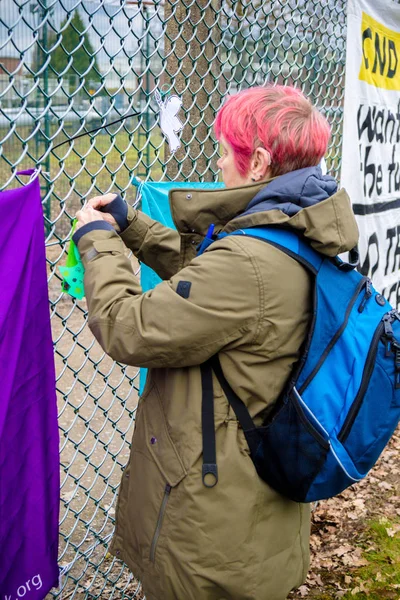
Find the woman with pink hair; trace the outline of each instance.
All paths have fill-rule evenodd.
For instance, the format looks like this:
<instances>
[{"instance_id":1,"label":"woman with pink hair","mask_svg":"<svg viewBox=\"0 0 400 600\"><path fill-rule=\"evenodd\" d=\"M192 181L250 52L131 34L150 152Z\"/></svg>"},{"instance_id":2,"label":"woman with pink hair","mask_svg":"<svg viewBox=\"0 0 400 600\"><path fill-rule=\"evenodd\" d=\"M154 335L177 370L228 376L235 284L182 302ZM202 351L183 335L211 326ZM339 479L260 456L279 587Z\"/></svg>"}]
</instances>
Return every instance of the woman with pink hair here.
<instances>
[{"instance_id":1,"label":"woman with pink hair","mask_svg":"<svg viewBox=\"0 0 400 600\"><path fill-rule=\"evenodd\" d=\"M273 245L250 236L226 235L243 228L278 226L296 231L317 251L331 257L355 247L358 233L348 197L318 166L327 149L330 131L327 121L299 90L291 87L271 86L246 90L227 99L217 116L215 130L223 152L218 162L226 188L222 190L175 189L170 192L171 211L177 231L166 228L126 204L120 197L113 194L92 199L86 208L78 213L79 227L74 236L84 264L90 328L106 352L121 363L149 368L146 386L139 403L130 459L123 475L118 500L115 534L109 551L124 562L142 582L147 600L284 600L290 591L305 581L309 563L310 506L296 503L277 492L257 475L245 437L227 397L231 389L247 409L256 426L273 418L309 330L312 307L312 282L309 274L301 264ZM150 292L143 293L125 254L125 246L164 280ZM212 361L217 365L214 375L204 367ZM211 397L211 408L205 403Z\"/></svg>"}]
</instances>

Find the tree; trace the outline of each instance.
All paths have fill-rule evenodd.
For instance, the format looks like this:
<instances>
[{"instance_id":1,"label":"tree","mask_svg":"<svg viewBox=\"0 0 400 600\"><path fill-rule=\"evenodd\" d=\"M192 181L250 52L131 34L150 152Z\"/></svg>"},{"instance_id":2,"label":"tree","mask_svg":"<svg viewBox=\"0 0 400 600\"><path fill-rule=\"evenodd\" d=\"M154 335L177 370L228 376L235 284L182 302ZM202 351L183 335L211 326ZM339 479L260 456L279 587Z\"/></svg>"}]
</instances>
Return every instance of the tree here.
<instances>
[{"instance_id":1,"label":"tree","mask_svg":"<svg viewBox=\"0 0 400 600\"><path fill-rule=\"evenodd\" d=\"M80 78L84 75L86 82L90 81L95 82L100 81L101 76L98 67L96 58L94 55L94 49L90 41L88 34L84 33L85 27L78 11L75 11L72 19L69 25L64 29L67 23L68 19L64 20L61 25L62 37L62 43L52 52L50 66L56 75L63 74L69 62L71 55L73 60L71 65L64 76L68 76L70 83L74 83L77 77ZM56 40L55 35L49 44L50 48ZM89 72L85 74L90 65L93 65ZM83 45L80 44L83 36Z\"/></svg>"}]
</instances>

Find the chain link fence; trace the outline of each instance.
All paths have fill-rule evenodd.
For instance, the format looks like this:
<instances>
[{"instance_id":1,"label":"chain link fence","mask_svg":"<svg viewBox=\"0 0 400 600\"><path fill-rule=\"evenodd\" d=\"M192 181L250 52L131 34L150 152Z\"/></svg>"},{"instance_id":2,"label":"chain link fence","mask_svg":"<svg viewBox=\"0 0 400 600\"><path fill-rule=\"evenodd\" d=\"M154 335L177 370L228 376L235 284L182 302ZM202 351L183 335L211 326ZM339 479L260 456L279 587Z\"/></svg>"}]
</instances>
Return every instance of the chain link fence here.
<instances>
[{"instance_id":1,"label":"chain link fence","mask_svg":"<svg viewBox=\"0 0 400 600\"><path fill-rule=\"evenodd\" d=\"M121 562L107 555L107 546L113 531L116 500L122 470L128 459L138 393L138 369L116 363L104 354L88 330L86 303L62 294L57 266L65 264L73 217L88 197L117 190L132 204L136 199L132 179L212 181L218 179L218 145L211 131L215 116L226 95L247 87L272 82L298 85L326 115L332 127L332 138L327 158L328 171L339 176L344 87L346 16L346 0L17 0L0 0L0 189L21 185L16 172L38 164L43 155L41 182L46 238L50 305L56 364L61 450L61 498L59 564L63 568L62 589L47 596L61 598L143 598L140 584ZM184 104L179 116L184 123L181 148L172 156L159 129L154 90L181 95ZM133 112L141 114L52 151L55 144Z\"/></svg>"}]
</instances>

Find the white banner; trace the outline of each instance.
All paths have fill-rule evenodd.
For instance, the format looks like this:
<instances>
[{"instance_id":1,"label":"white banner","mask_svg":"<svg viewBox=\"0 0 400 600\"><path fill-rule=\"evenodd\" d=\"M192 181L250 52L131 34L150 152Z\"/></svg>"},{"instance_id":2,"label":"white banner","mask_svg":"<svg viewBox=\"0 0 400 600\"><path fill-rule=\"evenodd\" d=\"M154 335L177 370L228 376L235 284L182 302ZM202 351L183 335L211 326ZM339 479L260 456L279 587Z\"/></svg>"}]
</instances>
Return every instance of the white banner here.
<instances>
[{"instance_id":1,"label":"white banner","mask_svg":"<svg viewBox=\"0 0 400 600\"><path fill-rule=\"evenodd\" d=\"M376 289L384 294L394 306L400 306L400 5L392 0L348 0L347 49L341 184L349 193L360 232L359 250L362 273L370 276Z\"/></svg>"}]
</instances>

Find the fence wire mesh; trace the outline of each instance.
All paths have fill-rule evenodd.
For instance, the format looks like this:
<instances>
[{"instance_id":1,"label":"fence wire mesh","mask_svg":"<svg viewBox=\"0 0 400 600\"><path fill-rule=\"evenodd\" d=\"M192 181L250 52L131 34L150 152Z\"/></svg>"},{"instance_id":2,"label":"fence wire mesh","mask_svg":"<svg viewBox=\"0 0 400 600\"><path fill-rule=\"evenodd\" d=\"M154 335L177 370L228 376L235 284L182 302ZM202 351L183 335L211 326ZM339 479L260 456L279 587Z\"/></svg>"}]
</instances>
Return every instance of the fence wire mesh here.
<instances>
[{"instance_id":1,"label":"fence wire mesh","mask_svg":"<svg viewBox=\"0 0 400 600\"><path fill-rule=\"evenodd\" d=\"M136 199L131 179L217 181L218 144L211 129L217 112L227 94L268 82L297 84L327 116L332 127L332 137L327 158L328 171L339 176L344 84L346 17L346 0L0 0L0 189L21 185L16 171L36 165L43 155L41 183L45 221L50 305L56 364L61 448L61 500L59 562L64 572L61 591L54 590L48 597L77 598L143 598L140 584L121 562L106 554L113 529L116 500L122 470L127 462L137 403L138 370L114 362L103 353L88 329L86 303L62 294L57 266L64 264L73 217L88 197L117 190L131 203ZM181 95L184 103L179 117L184 123L181 148L172 156L160 132L154 90ZM58 142L137 111L141 114L52 151Z\"/></svg>"}]
</instances>

